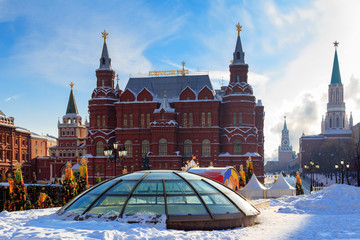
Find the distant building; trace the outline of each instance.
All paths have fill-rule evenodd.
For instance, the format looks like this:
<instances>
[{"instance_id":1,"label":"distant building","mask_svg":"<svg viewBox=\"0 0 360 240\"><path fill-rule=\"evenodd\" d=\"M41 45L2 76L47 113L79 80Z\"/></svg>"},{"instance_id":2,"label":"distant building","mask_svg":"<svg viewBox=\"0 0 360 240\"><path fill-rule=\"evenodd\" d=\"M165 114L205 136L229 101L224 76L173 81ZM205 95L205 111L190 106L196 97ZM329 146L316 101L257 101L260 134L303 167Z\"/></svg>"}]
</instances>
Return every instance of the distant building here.
<instances>
[{"instance_id":1,"label":"distant building","mask_svg":"<svg viewBox=\"0 0 360 240\"><path fill-rule=\"evenodd\" d=\"M264 109L260 100L256 101L252 87L247 83L248 71L248 66L245 62L240 36L240 28L238 24L238 36L232 62L229 67L230 71L230 81L228 86L222 88L219 93L215 91L207 74L189 74L185 68L176 71L150 72L148 76L131 76L123 92L117 85L114 89L114 81L115 73L111 66L111 62L106 41L106 33L104 33L104 42L99 69L96 70L97 82L89 103L90 125L88 129L87 148L90 181L93 182L98 172L103 180L114 176L115 163L108 163L103 150L116 141L127 150L127 155L123 162L116 164L119 174L126 166L128 170L141 170L142 160L145 156L149 157L151 169L179 169L195 155L201 166L209 166L211 161L216 166L225 166L230 165L239 168L240 164L245 165L248 158L252 157L255 173L263 182L264 172L264 136L263 132L264 116Z\"/></svg>"},{"instance_id":2,"label":"distant building","mask_svg":"<svg viewBox=\"0 0 360 240\"><path fill-rule=\"evenodd\" d=\"M315 148L319 146L326 141L331 140L336 140L343 141L347 144L351 144L352 138L352 134L351 129L353 124L352 115L350 115L350 119L348 120L346 115L346 111L344 99L344 89L343 85L341 81L340 71L338 59L337 50L338 43L336 42L334 43L335 49L335 53L332 72L331 81L328 90L328 96L327 111L325 117L322 118L321 127L321 134L317 135L307 135L303 134L299 141L300 146L300 167L307 163L316 156L311 156L311 151Z\"/></svg>"},{"instance_id":3,"label":"distant building","mask_svg":"<svg viewBox=\"0 0 360 240\"><path fill-rule=\"evenodd\" d=\"M48 156L49 152L48 151L49 147L56 144L56 140L52 137L48 136L42 136L38 134L32 132L24 128L20 127L14 125L14 117L8 117L0 110L0 172L12 173L14 169L14 164L20 162L22 166L23 175L25 182L31 181L33 168L32 163L33 159L35 159L40 156Z\"/></svg>"},{"instance_id":4,"label":"distant building","mask_svg":"<svg viewBox=\"0 0 360 240\"><path fill-rule=\"evenodd\" d=\"M71 162L74 168L80 169L77 163L80 158L86 155L86 147L85 143L86 139L86 123L82 124L82 119L78 112L78 111L73 90L74 83L70 84L71 89L67 107L66 114L62 117L62 121L58 120L58 134L57 143L49 148L50 155L39 155L33 162L33 167L38 179L44 181L54 181L55 177L56 177L60 180L65 173L65 165L67 162Z\"/></svg>"}]
</instances>

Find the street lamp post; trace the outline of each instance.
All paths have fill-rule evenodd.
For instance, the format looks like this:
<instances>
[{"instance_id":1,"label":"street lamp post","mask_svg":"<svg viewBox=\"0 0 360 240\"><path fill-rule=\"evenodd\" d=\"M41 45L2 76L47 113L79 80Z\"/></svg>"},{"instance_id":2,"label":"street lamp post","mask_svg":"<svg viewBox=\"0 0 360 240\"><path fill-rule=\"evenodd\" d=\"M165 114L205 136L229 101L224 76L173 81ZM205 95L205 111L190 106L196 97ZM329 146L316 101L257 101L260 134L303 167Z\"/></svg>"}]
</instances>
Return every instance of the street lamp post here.
<instances>
[{"instance_id":1,"label":"street lamp post","mask_svg":"<svg viewBox=\"0 0 360 240\"><path fill-rule=\"evenodd\" d=\"M313 186L315 181L314 176L314 172L320 168L320 166L317 162L316 165L313 160L310 160L309 165L305 164L304 165L305 170L309 171L310 173L310 192L314 191L313 190Z\"/></svg>"},{"instance_id":2,"label":"street lamp post","mask_svg":"<svg viewBox=\"0 0 360 240\"><path fill-rule=\"evenodd\" d=\"M340 164L336 163L335 166L336 171L338 168L341 173L341 183L344 184L344 176L345 168L347 172L350 166L348 162L345 166L345 164L343 158L340 162Z\"/></svg>"},{"instance_id":3,"label":"street lamp post","mask_svg":"<svg viewBox=\"0 0 360 240\"><path fill-rule=\"evenodd\" d=\"M107 156L108 160L108 162L112 162L114 163L115 171L115 176L117 176L117 162L122 162L125 157L127 153L125 147L118 149L119 144L118 143L116 140L115 142L104 150L104 155Z\"/></svg>"}]
</instances>

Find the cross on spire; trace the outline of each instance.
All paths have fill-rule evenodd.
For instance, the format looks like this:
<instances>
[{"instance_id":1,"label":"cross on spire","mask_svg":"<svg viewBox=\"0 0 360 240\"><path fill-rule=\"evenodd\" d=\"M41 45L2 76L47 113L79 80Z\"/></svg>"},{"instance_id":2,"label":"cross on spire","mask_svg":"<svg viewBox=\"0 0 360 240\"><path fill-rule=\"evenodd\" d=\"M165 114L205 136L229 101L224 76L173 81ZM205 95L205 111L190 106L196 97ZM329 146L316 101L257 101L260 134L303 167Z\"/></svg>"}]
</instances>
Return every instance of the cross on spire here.
<instances>
[{"instance_id":1,"label":"cross on spire","mask_svg":"<svg viewBox=\"0 0 360 240\"><path fill-rule=\"evenodd\" d=\"M102 36L104 39L104 43L106 43L106 40L109 34L106 32L106 31L105 29L103 33L102 31Z\"/></svg>"},{"instance_id":2,"label":"cross on spire","mask_svg":"<svg viewBox=\"0 0 360 240\"><path fill-rule=\"evenodd\" d=\"M183 70L184 70L185 64L185 63L186 62L182 61Z\"/></svg>"},{"instance_id":3,"label":"cross on spire","mask_svg":"<svg viewBox=\"0 0 360 240\"><path fill-rule=\"evenodd\" d=\"M236 26L238 32L238 36L240 36L240 32L242 31L242 26L238 23Z\"/></svg>"},{"instance_id":4,"label":"cross on spire","mask_svg":"<svg viewBox=\"0 0 360 240\"><path fill-rule=\"evenodd\" d=\"M70 85L70 86L72 90L74 85L72 81L69 85Z\"/></svg>"},{"instance_id":5,"label":"cross on spire","mask_svg":"<svg viewBox=\"0 0 360 240\"><path fill-rule=\"evenodd\" d=\"M339 44L340 43L336 41L334 42L333 43L335 48L337 48Z\"/></svg>"}]
</instances>

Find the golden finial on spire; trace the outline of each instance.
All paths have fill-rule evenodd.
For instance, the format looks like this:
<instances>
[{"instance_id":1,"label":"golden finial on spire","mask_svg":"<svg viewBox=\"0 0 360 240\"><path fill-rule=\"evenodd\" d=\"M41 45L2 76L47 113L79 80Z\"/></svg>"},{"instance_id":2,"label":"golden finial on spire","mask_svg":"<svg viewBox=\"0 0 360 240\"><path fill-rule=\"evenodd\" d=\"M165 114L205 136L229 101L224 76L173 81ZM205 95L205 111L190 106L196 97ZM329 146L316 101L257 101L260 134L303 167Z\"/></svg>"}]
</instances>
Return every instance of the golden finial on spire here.
<instances>
[{"instance_id":1,"label":"golden finial on spire","mask_svg":"<svg viewBox=\"0 0 360 240\"><path fill-rule=\"evenodd\" d=\"M164 96L166 96L166 90L164 90Z\"/></svg>"},{"instance_id":2,"label":"golden finial on spire","mask_svg":"<svg viewBox=\"0 0 360 240\"><path fill-rule=\"evenodd\" d=\"M104 43L106 43L106 41L108 34L105 29L103 33L102 31L102 36L104 39Z\"/></svg>"},{"instance_id":3,"label":"golden finial on spire","mask_svg":"<svg viewBox=\"0 0 360 240\"><path fill-rule=\"evenodd\" d=\"M240 31L242 31L242 26L238 23L236 26L238 32L238 36L240 36Z\"/></svg>"},{"instance_id":4,"label":"golden finial on spire","mask_svg":"<svg viewBox=\"0 0 360 240\"><path fill-rule=\"evenodd\" d=\"M119 79L119 75L117 73L116 77L117 83L118 85Z\"/></svg>"},{"instance_id":5,"label":"golden finial on spire","mask_svg":"<svg viewBox=\"0 0 360 240\"><path fill-rule=\"evenodd\" d=\"M72 81L69 85L70 85L70 86L72 90L74 85Z\"/></svg>"},{"instance_id":6,"label":"golden finial on spire","mask_svg":"<svg viewBox=\"0 0 360 240\"><path fill-rule=\"evenodd\" d=\"M185 63L183 60L182 63L181 63L183 67L183 69L184 71Z\"/></svg>"}]
</instances>

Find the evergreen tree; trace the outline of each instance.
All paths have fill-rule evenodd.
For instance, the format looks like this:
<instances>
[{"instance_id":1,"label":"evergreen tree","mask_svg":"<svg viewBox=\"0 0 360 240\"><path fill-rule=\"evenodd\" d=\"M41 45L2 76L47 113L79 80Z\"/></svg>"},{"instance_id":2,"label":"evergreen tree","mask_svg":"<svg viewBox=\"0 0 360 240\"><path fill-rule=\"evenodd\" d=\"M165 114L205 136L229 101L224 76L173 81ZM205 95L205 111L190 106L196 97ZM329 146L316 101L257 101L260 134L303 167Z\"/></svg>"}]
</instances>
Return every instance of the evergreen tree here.
<instances>
[{"instance_id":1,"label":"evergreen tree","mask_svg":"<svg viewBox=\"0 0 360 240\"><path fill-rule=\"evenodd\" d=\"M67 162L65 172L65 178L63 182L63 190L61 196L61 201L64 206L67 203L77 195L77 185L73 172L71 168L71 163L69 162Z\"/></svg>"},{"instance_id":2,"label":"evergreen tree","mask_svg":"<svg viewBox=\"0 0 360 240\"><path fill-rule=\"evenodd\" d=\"M15 164L16 169L14 172L14 178L15 180L12 179L10 173L8 180L9 184L9 188L10 198L6 203L4 208L8 211L12 211L25 210L33 208L33 207L28 197L26 186L24 184L21 168L21 163L16 163L18 164Z\"/></svg>"},{"instance_id":3,"label":"evergreen tree","mask_svg":"<svg viewBox=\"0 0 360 240\"><path fill-rule=\"evenodd\" d=\"M253 173L253 165L251 157L249 155L249 159L246 162L247 167L246 168L246 184L248 183L251 178L251 177Z\"/></svg>"},{"instance_id":4,"label":"evergreen tree","mask_svg":"<svg viewBox=\"0 0 360 240\"><path fill-rule=\"evenodd\" d=\"M79 177L77 183L78 188L77 190L78 194L79 194L89 188L88 179L88 175L87 162L86 158L82 158L80 162L81 163L80 168L80 172Z\"/></svg>"},{"instance_id":5,"label":"evergreen tree","mask_svg":"<svg viewBox=\"0 0 360 240\"><path fill-rule=\"evenodd\" d=\"M298 171L297 170L296 183L296 187L295 185L296 189L296 195L303 195L304 193L304 191L302 187L301 180L300 176Z\"/></svg>"}]
</instances>

